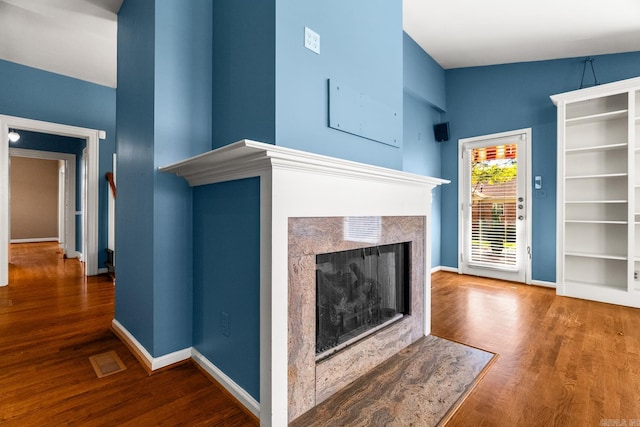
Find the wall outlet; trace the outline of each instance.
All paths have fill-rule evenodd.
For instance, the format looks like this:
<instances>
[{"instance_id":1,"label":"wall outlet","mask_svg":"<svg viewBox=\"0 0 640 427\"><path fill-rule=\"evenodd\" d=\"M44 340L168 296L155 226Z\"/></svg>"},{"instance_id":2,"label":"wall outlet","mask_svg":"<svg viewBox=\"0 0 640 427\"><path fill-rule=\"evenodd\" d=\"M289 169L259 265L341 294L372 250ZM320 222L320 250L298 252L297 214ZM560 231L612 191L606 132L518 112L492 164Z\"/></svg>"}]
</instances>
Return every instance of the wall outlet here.
<instances>
[{"instance_id":1,"label":"wall outlet","mask_svg":"<svg viewBox=\"0 0 640 427\"><path fill-rule=\"evenodd\" d=\"M320 35L309 28L305 26L304 31L304 46L308 49L314 52L319 55L320 53Z\"/></svg>"},{"instance_id":2,"label":"wall outlet","mask_svg":"<svg viewBox=\"0 0 640 427\"><path fill-rule=\"evenodd\" d=\"M638 271L634 271L634 280L637 281L639 280L639 273Z\"/></svg>"},{"instance_id":3,"label":"wall outlet","mask_svg":"<svg viewBox=\"0 0 640 427\"><path fill-rule=\"evenodd\" d=\"M230 335L230 319L229 314L225 313L226 312L221 312L220 315L220 328L221 332L224 336L229 337Z\"/></svg>"}]
</instances>

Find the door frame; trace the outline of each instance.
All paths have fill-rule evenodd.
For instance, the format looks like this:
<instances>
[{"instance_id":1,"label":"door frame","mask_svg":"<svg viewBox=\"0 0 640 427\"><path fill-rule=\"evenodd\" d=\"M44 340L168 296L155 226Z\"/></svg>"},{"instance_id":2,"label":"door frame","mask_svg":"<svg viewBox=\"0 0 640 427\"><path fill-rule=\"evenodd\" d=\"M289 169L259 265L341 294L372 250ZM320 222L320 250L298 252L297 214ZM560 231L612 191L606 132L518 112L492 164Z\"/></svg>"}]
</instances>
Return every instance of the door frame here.
<instances>
[{"instance_id":1,"label":"door frame","mask_svg":"<svg viewBox=\"0 0 640 427\"><path fill-rule=\"evenodd\" d=\"M85 257L85 275L98 275L98 225L99 199L98 195L99 187L99 140L107 138L104 131L54 123L5 115L0 115L0 286L8 286L9 240L9 176L8 172L9 156L8 129L12 129L38 132L83 139L87 140L87 211L83 217L86 224L87 236L85 236L86 246L83 250Z\"/></svg>"},{"instance_id":2,"label":"door frame","mask_svg":"<svg viewBox=\"0 0 640 427\"><path fill-rule=\"evenodd\" d=\"M520 135L525 135L526 140L525 181L525 204L526 210L525 239L525 252L524 257L525 279L523 283L528 284L532 283L531 271L532 249L532 169L532 161L531 157L532 143L532 128L524 128L515 130L474 137L458 139L458 205L459 209L458 220L458 257L459 266L458 270L459 274L469 274L465 270L465 265L462 258L465 242L464 229L465 231L464 214L464 161L463 154L465 144L474 143L496 139L505 138L509 138Z\"/></svg>"},{"instance_id":3,"label":"door frame","mask_svg":"<svg viewBox=\"0 0 640 427\"><path fill-rule=\"evenodd\" d=\"M67 230L67 219L66 210L68 206L67 199L67 191L69 187L67 183L67 162L65 161L58 160L58 241L60 245L62 245L64 253L68 258L66 242L68 241L66 234ZM10 241L14 240L10 235Z\"/></svg>"},{"instance_id":4,"label":"door frame","mask_svg":"<svg viewBox=\"0 0 640 427\"><path fill-rule=\"evenodd\" d=\"M59 212L63 213L62 218L59 218L59 227L62 231L58 238L63 247L65 255L69 258L77 258L76 242L75 206L76 196L76 156L73 154L9 147L9 157L18 157L49 160L61 160L65 162L64 171L64 183L63 194L59 194L59 204L58 208Z\"/></svg>"}]
</instances>

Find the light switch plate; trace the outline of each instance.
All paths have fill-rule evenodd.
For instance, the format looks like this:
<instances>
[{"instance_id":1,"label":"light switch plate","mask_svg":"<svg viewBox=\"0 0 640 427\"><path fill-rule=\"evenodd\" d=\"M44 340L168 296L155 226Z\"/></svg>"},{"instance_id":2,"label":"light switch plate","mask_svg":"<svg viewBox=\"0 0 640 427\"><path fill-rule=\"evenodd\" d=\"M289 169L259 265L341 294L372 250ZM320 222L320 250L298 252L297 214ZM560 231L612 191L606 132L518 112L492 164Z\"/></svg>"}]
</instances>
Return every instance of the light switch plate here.
<instances>
[{"instance_id":1,"label":"light switch plate","mask_svg":"<svg viewBox=\"0 0 640 427\"><path fill-rule=\"evenodd\" d=\"M540 176L535 176L534 179L534 189L538 190L542 189L542 177Z\"/></svg>"},{"instance_id":2,"label":"light switch plate","mask_svg":"<svg viewBox=\"0 0 640 427\"><path fill-rule=\"evenodd\" d=\"M316 54L320 54L320 35L309 28L305 26L304 46L308 49L316 53Z\"/></svg>"}]
</instances>

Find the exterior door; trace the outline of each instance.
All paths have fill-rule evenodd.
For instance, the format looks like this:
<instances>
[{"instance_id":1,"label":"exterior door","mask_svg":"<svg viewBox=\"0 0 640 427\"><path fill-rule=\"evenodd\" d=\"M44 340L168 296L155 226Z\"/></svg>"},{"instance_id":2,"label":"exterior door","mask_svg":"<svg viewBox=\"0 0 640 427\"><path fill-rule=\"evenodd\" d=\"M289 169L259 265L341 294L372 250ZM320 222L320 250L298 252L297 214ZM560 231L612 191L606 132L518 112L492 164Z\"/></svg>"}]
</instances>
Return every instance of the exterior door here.
<instances>
[{"instance_id":1,"label":"exterior door","mask_svg":"<svg viewBox=\"0 0 640 427\"><path fill-rule=\"evenodd\" d=\"M530 223L529 182L531 129L514 131L460 140L459 194L461 211L459 222L460 273L527 283L531 282L530 273L531 257L530 240L531 230Z\"/></svg>"}]
</instances>

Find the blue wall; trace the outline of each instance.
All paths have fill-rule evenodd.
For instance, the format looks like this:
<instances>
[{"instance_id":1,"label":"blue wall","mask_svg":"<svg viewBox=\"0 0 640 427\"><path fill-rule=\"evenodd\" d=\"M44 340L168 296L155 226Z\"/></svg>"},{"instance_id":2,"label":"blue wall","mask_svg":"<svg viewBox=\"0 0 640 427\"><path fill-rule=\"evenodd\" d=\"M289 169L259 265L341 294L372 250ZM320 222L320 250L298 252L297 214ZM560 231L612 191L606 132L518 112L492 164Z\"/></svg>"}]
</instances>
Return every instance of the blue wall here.
<instances>
[{"instance_id":1,"label":"blue wall","mask_svg":"<svg viewBox=\"0 0 640 427\"><path fill-rule=\"evenodd\" d=\"M404 94L404 134L403 167L404 171L423 175L437 177L441 176L441 143L435 141L433 130L433 124L439 122L441 114L422 100L408 93ZM432 254L431 259L432 267L441 266L440 244L441 240L440 226L441 222L441 189L439 185L433 192L431 216L431 232Z\"/></svg>"},{"instance_id":2,"label":"blue wall","mask_svg":"<svg viewBox=\"0 0 640 427\"><path fill-rule=\"evenodd\" d=\"M158 172L156 168L211 150L212 110L212 2L208 0L162 0L156 2L154 156L155 168L154 229L154 313L155 323L154 354L159 355L192 346L192 297L193 267L192 192L185 180L174 175Z\"/></svg>"},{"instance_id":3,"label":"blue wall","mask_svg":"<svg viewBox=\"0 0 640 427\"><path fill-rule=\"evenodd\" d=\"M213 69L213 129L212 148L217 148L247 138L271 144L275 144L275 31L275 0L254 1L250 0L217 0L213 2L213 47L215 54Z\"/></svg>"},{"instance_id":4,"label":"blue wall","mask_svg":"<svg viewBox=\"0 0 640 427\"><path fill-rule=\"evenodd\" d=\"M259 401L260 295L260 178L251 178L194 188L194 347ZM229 335L222 332L221 321L222 312L229 316Z\"/></svg>"},{"instance_id":5,"label":"blue wall","mask_svg":"<svg viewBox=\"0 0 640 427\"><path fill-rule=\"evenodd\" d=\"M99 176L103 177L105 173L112 169L112 154L115 150L116 109L116 90L111 88L0 60L0 114L106 131L106 140L99 141ZM108 224L107 202L108 186L106 180L100 178L99 183L98 263L98 267L103 268L106 257L104 250L107 244Z\"/></svg>"},{"instance_id":6,"label":"blue wall","mask_svg":"<svg viewBox=\"0 0 640 427\"><path fill-rule=\"evenodd\" d=\"M150 2L138 0L127 0L119 13L118 54L118 185L116 252L118 281L116 293L116 319L155 357L190 347L192 343L192 191L183 179L156 171L158 167L210 150L211 145L212 101L212 4L208 0Z\"/></svg>"},{"instance_id":7,"label":"blue wall","mask_svg":"<svg viewBox=\"0 0 640 427\"><path fill-rule=\"evenodd\" d=\"M403 73L404 77L403 110L403 170L408 172L435 177L441 177L441 143L436 141L433 132L433 125L442 121L442 112L446 109L445 94L445 71L404 32L403 39ZM441 256L440 252L441 240L441 187L437 187L433 192L431 226L432 255L431 259L432 267L441 266Z\"/></svg>"},{"instance_id":8,"label":"blue wall","mask_svg":"<svg viewBox=\"0 0 640 427\"><path fill-rule=\"evenodd\" d=\"M335 157L398 169L402 168L402 150L398 148L337 130L328 127L328 79L335 80L374 99L398 114L400 120L390 125L398 136L402 134L402 9L400 0L327 0L319 2L292 0L277 0L276 15L276 143L283 146ZM320 35L320 56L305 48L303 44L305 25Z\"/></svg>"},{"instance_id":9,"label":"blue wall","mask_svg":"<svg viewBox=\"0 0 640 427\"><path fill-rule=\"evenodd\" d=\"M154 355L153 338L154 324L153 307L154 286L153 264L154 224L153 220L154 202L154 79L155 13L154 2L125 0L119 13L118 32L117 160L118 196L116 206L116 258L118 282L115 300L115 317L150 353Z\"/></svg>"},{"instance_id":10,"label":"blue wall","mask_svg":"<svg viewBox=\"0 0 640 427\"><path fill-rule=\"evenodd\" d=\"M543 194L537 193L532 200L533 204L532 279L537 280L555 282L556 206L556 108L549 99L549 95L579 89L583 66L580 58L446 70L447 119L450 123L451 140L442 146L442 167L443 177L453 182L442 189L442 236L442 262L444 266L457 267L458 258L457 239L458 230L457 187L458 162L457 157L457 143L458 139L532 127L532 176L542 175L544 185ZM604 83L640 76L640 52L633 53L597 56L594 64L599 83ZM585 83L594 84L592 79L585 79Z\"/></svg>"},{"instance_id":11,"label":"blue wall","mask_svg":"<svg viewBox=\"0 0 640 427\"><path fill-rule=\"evenodd\" d=\"M403 64L404 92L410 94L414 97L422 100L430 105L438 111L442 112L446 111L445 73L444 69L427 54L407 33L403 33Z\"/></svg>"},{"instance_id":12,"label":"blue wall","mask_svg":"<svg viewBox=\"0 0 640 427\"><path fill-rule=\"evenodd\" d=\"M82 160L83 150L86 146L86 140L77 138L74 138L28 131L19 131L20 139L15 143L9 142L10 147L25 149L73 154L76 156L75 168L76 167L76 189L75 211L81 211L82 189ZM82 216L77 214L75 218L76 230L76 239L75 246L77 252L82 252Z\"/></svg>"},{"instance_id":13,"label":"blue wall","mask_svg":"<svg viewBox=\"0 0 640 427\"><path fill-rule=\"evenodd\" d=\"M396 135L402 135L402 9L400 0L353 0L349 2L330 0L316 3L294 0L269 0L261 2L246 0L222 0L214 2L213 42L215 54L213 78L213 149L245 138L331 156L399 169L402 165L402 149L328 127L328 79L334 79L376 100L390 110L398 113L398 120L391 124ZM317 55L303 47L305 25L321 35L321 54Z\"/></svg>"}]
</instances>

